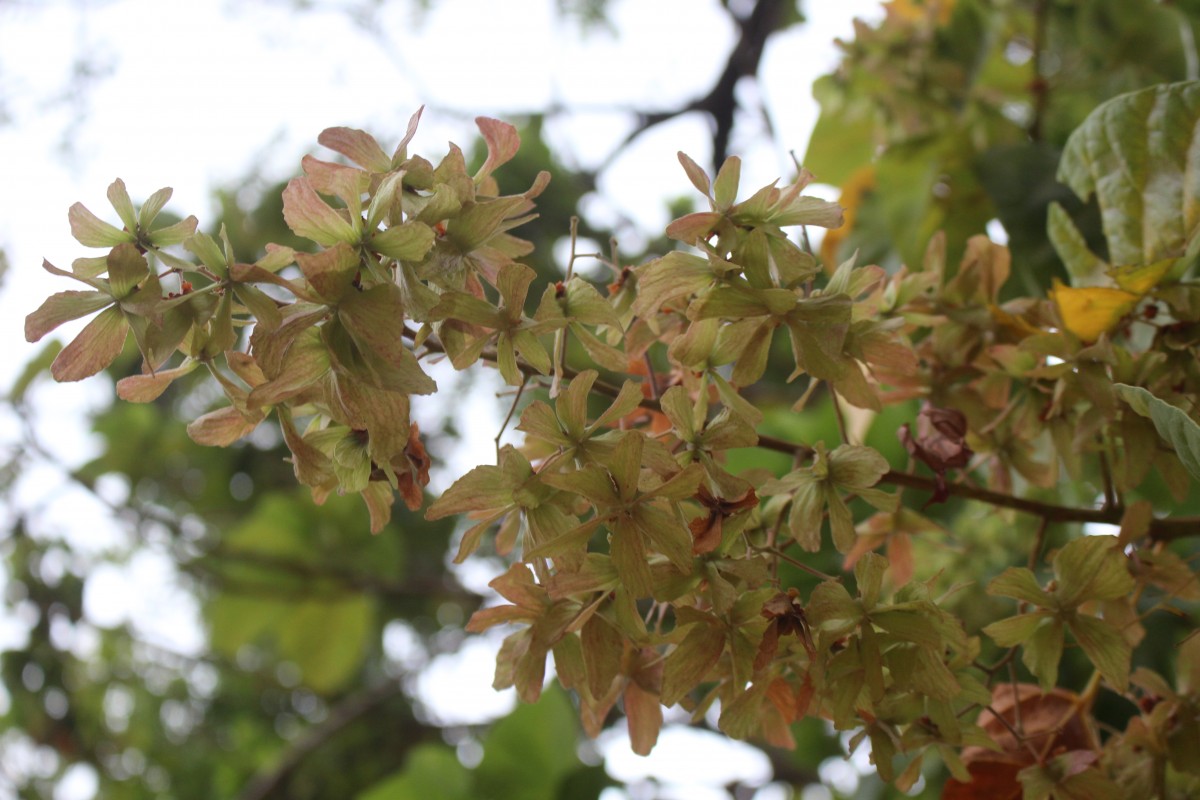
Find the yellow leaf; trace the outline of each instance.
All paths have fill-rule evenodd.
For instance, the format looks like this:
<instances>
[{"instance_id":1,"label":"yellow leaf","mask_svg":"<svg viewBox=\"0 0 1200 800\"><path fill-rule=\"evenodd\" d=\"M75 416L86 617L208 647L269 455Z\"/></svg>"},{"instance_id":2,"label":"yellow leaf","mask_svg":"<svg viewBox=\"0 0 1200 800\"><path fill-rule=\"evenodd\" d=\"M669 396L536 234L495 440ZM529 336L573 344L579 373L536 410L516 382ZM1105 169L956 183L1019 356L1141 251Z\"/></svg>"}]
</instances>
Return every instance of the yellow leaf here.
<instances>
[{"instance_id":1,"label":"yellow leaf","mask_svg":"<svg viewBox=\"0 0 1200 800\"><path fill-rule=\"evenodd\" d=\"M1121 289L1141 295L1146 293L1157 286L1164 276L1175 266L1177 259L1169 258L1145 265L1123 265L1115 266L1107 271Z\"/></svg>"},{"instance_id":2,"label":"yellow leaf","mask_svg":"<svg viewBox=\"0 0 1200 800\"><path fill-rule=\"evenodd\" d=\"M949 20L955 5L955 0L893 0L887 6L887 10L892 14L908 22L914 22L929 18L935 18L939 25L945 25Z\"/></svg>"},{"instance_id":3,"label":"yellow leaf","mask_svg":"<svg viewBox=\"0 0 1200 800\"><path fill-rule=\"evenodd\" d=\"M1120 319L1134 309L1140 296L1120 289L1104 287L1072 288L1055 281L1055 285L1050 294L1057 308L1064 327L1084 341L1095 341L1100 335L1116 326Z\"/></svg>"}]
</instances>

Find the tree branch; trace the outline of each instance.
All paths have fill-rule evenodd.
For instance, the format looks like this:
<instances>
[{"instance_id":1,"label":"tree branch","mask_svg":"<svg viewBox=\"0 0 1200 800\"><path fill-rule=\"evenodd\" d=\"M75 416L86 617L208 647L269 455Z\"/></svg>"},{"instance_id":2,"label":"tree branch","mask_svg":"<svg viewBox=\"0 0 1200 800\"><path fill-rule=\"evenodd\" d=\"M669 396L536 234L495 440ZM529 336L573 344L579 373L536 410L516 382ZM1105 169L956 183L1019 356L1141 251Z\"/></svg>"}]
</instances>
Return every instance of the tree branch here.
<instances>
[{"instance_id":1,"label":"tree branch","mask_svg":"<svg viewBox=\"0 0 1200 800\"><path fill-rule=\"evenodd\" d=\"M1098 523L1119 525L1126 509L1119 503L1096 509L1063 506L1001 493L963 483L948 483L944 489L950 495L978 501L1002 508L1007 508L1041 517L1049 523ZM1168 541L1200 535L1200 517L1178 517L1151 520L1148 537L1156 541ZM933 493L938 489L935 479L915 474L890 469L880 480L879 484L899 486ZM790 442L777 437L759 434L757 447L793 456L810 457L814 450L808 445ZM615 398L619 393L619 388L598 379L592 387L593 391ZM662 412L657 399L647 398L641 401L640 407L647 410ZM540 376L536 369L519 359L517 365L525 375ZM426 347L436 352L444 352L439 343L431 339L425 342ZM572 379L578 375L578 371L564 367L563 378ZM494 354L483 353L483 358L494 361ZM406 335L413 333L406 329Z\"/></svg>"},{"instance_id":2,"label":"tree branch","mask_svg":"<svg viewBox=\"0 0 1200 800\"><path fill-rule=\"evenodd\" d=\"M391 680L347 697L332 708L324 721L309 728L294 740L274 768L255 777L238 796L237 800L264 800L277 794L294 771L301 766L308 757L325 745L345 728L393 698L402 695L402 688L399 680ZM412 745L422 741L436 739L437 731L410 718L403 723L413 728L416 734L408 744ZM399 761L398 754L394 752L389 755Z\"/></svg>"},{"instance_id":3,"label":"tree branch","mask_svg":"<svg viewBox=\"0 0 1200 800\"><path fill-rule=\"evenodd\" d=\"M726 60L724 69L708 93L674 109L638 112L638 123L605 161L609 163L632 142L651 128L688 113L701 112L709 116L713 124L713 170L717 171L727 156L737 107L736 88L741 78L756 77L767 39L778 29L782 21L787 0L758 0L749 14L741 19L730 13L739 30L739 38Z\"/></svg>"}]
</instances>

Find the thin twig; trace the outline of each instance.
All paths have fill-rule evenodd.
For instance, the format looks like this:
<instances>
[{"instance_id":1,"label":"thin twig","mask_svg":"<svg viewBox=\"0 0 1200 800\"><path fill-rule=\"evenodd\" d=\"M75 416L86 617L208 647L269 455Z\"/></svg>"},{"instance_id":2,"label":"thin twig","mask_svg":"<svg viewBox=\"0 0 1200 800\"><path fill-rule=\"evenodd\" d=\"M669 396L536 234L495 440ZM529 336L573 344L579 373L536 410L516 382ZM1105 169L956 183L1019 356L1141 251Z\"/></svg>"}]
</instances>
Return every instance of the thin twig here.
<instances>
[{"instance_id":1,"label":"thin twig","mask_svg":"<svg viewBox=\"0 0 1200 800\"><path fill-rule=\"evenodd\" d=\"M1109 454L1110 442L1102 436L1101 446L1098 452L1098 460L1103 484L1104 508L1117 507L1120 503L1115 490Z\"/></svg>"},{"instance_id":2,"label":"thin twig","mask_svg":"<svg viewBox=\"0 0 1200 800\"><path fill-rule=\"evenodd\" d=\"M515 394L513 401L507 414L494 440L497 459L499 462L500 448L500 441L512 419L529 380L528 376L524 376L522 381Z\"/></svg>"},{"instance_id":3,"label":"thin twig","mask_svg":"<svg viewBox=\"0 0 1200 800\"><path fill-rule=\"evenodd\" d=\"M648 349L644 354L644 361L647 371L647 377L651 393L651 400L658 401L660 397L658 381L652 359Z\"/></svg>"},{"instance_id":4,"label":"thin twig","mask_svg":"<svg viewBox=\"0 0 1200 800\"><path fill-rule=\"evenodd\" d=\"M1043 63L1049 7L1049 0L1037 0L1033 13L1034 32L1031 45L1033 52L1031 67L1033 74L1029 87L1033 103L1033 114L1028 133L1031 140L1035 142L1042 140L1044 118L1047 112L1049 97L1049 83L1043 75Z\"/></svg>"},{"instance_id":5,"label":"thin twig","mask_svg":"<svg viewBox=\"0 0 1200 800\"><path fill-rule=\"evenodd\" d=\"M837 578L823 572L788 555L777 547L769 547L751 546L757 552L768 553L775 556L781 560L794 566L810 574L823 580L837 580Z\"/></svg>"},{"instance_id":6,"label":"thin twig","mask_svg":"<svg viewBox=\"0 0 1200 800\"><path fill-rule=\"evenodd\" d=\"M1027 565L1029 570L1034 570L1044 545L1049 522L1047 518L1043 517L1039 525L1034 544L1030 551Z\"/></svg>"},{"instance_id":7,"label":"thin twig","mask_svg":"<svg viewBox=\"0 0 1200 800\"><path fill-rule=\"evenodd\" d=\"M829 385L829 393L832 406L834 410L837 424L842 443L847 445L851 444L848 436L846 424L837 394L832 385Z\"/></svg>"}]
</instances>

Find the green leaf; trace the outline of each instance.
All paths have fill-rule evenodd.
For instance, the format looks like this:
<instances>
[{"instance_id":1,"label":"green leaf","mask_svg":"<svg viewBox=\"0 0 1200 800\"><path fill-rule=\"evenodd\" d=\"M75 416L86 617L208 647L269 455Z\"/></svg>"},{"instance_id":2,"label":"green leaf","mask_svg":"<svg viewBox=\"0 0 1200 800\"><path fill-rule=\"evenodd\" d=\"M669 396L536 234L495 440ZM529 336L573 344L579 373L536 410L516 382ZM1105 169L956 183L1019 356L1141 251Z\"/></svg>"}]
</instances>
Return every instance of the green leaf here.
<instances>
[{"instance_id":1,"label":"green leaf","mask_svg":"<svg viewBox=\"0 0 1200 800\"><path fill-rule=\"evenodd\" d=\"M1065 639L1062 621L1047 614L1044 620L1023 645L1022 661L1039 680L1042 691L1049 691L1057 682L1058 665L1061 659Z\"/></svg>"},{"instance_id":2,"label":"green leaf","mask_svg":"<svg viewBox=\"0 0 1200 800\"><path fill-rule=\"evenodd\" d=\"M672 516L661 510L643 503L637 505L631 515L631 523L654 549L666 556L676 568L686 573L691 571L692 561L692 537L687 529Z\"/></svg>"},{"instance_id":3,"label":"green leaf","mask_svg":"<svg viewBox=\"0 0 1200 800\"><path fill-rule=\"evenodd\" d=\"M346 328L364 354L372 371L375 385L393 391L420 395L431 394L436 391L436 383L422 369L416 358L403 342L404 322L399 289L393 284L381 284L366 291L349 293L338 305L338 319Z\"/></svg>"},{"instance_id":4,"label":"green leaf","mask_svg":"<svg viewBox=\"0 0 1200 800\"><path fill-rule=\"evenodd\" d=\"M863 616L863 610L861 604L851 597L843 585L835 581L825 581L817 586L813 591L805 611L814 630L827 631L834 637L842 635L858 625Z\"/></svg>"},{"instance_id":5,"label":"green leaf","mask_svg":"<svg viewBox=\"0 0 1200 800\"><path fill-rule=\"evenodd\" d=\"M287 351L276 375L269 381L254 388L248 398L248 407L255 408L277 404L309 388L323 378L330 370L330 353L316 332L310 329L298 337Z\"/></svg>"},{"instance_id":6,"label":"green leaf","mask_svg":"<svg viewBox=\"0 0 1200 800\"><path fill-rule=\"evenodd\" d=\"M207 604L206 613L212 646L217 652L233 658L243 645L256 639L262 632L276 627L280 619L286 615L288 609L282 603L265 601L261 598L220 593Z\"/></svg>"},{"instance_id":7,"label":"green leaf","mask_svg":"<svg viewBox=\"0 0 1200 800\"><path fill-rule=\"evenodd\" d=\"M620 501L616 487L608 471L596 465L589 465L582 468L563 473L544 474L540 476L546 484L560 490L580 495L599 507L616 506Z\"/></svg>"},{"instance_id":8,"label":"green leaf","mask_svg":"<svg viewBox=\"0 0 1200 800\"><path fill-rule=\"evenodd\" d=\"M1053 566L1059 584L1054 594L1063 608L1071 608L1093 599L1110 599L1125 596L1134 590L1135 583L1126 566L1126 560L1115 536L1086 536L1070 542L1055 555Z\"/></svg>"},{"instance_id":9,"label":"green leaf","mask_svg":"<svg viewBox=\"0 0 1200 800\"><path fill-rule=\"evenodd\" d=\"M699 192L707 197L710 197L710 181L708 176L702 168L692 159L680 150L677 155L679 161L692 184Z\"/></svg>"},{"instance_id":10,"label":"green leaf","mask_svg":"<svg viewBox=\"0 0 1200 800\"><path fill-rule=\"evenodd\" d=\"M468 253L476 249L499 233L506 218L527 201L518 196L468 203L459 215L450 220L447 226L446 238L456 246L461 253Z\"/></svg>"},{"instance_id":11,"label":"green leaf","mask_svg":"<svg viewBox=\"0 0 1200 800\"><path fill-rule=\"evenodd\" d=\"M493 329L501 328L501 313L488 302L463 292L450 290L441 294L438 302L429 313L429 318L434 321L455 319Z\"/></svg>"},{"instance_id":12,"label":"green leaf","mask_svg":"<svg viewBox=\"0 0 1200 800\"><path fill-rule=\"evenodd\" d=\"M1111 264L1148 264L1185 254L1200 228L1200 165L1191 153L1200 130L1200 82L1193 81L1156 86L1119 96L1097 107L1067 141L1057 176L1085 201L1095 191L1101 211Z\"/></svg>"},{"instance_id":13,"label":"green leaf","mask_svg":"<svg viewBox=\"0 0 1200 800\"><path fill-rule=\"evenodd\" d=\"M642 317L651 317L669 300L692 295L712 284L714 276L712 267L707 259L680 251L674 251L635 269L638 293L632 307L635 314Z\"/></svg>"},{"instance_id":14,"label":"green leaf","mask_svg":"<svg viewBox=\"0 0 1200 800\"><path fill-rule=\"evenodd\" d=\"M332 470L332 464L329 458L303 438L296 429L286 408L281 407L277 412L279 416L281 429L286 444L292 455L293 468L296 478L301 484L311 487L316 491L322 490L335 481Z\"/></svg>"},{"instance_id":15,"label":"green leaf","mask_svg":"<svg viewBox=\"0 0 1200 800\"><path fill-rule=\"evenodd\" d=\"M119 177L108 187L107 196L111 204L128 231L137 231L137 217L131 200L124 182Z\"/></svg>"},{"instance_id":16,"label":"green leaf","mask_svg":"<svg viewBox=\"0 0 1200 800\"><path fill-rule=\"evenodd\" d=\"M840 445L829 454L829 478L835 485L850 490L864 489L874 486L890 469L888 462L878 451L870 447L850 445Z\"/></svg>"},{"instance_id":17,"label":"green leaf","mask_svg":"<svg viewBox=\"0 0 1200 800\"><path fill-rule=\"evenodd\" d=\"M391 161L373 137L362 130L346 127L333 127L323 130L318 137L318 143L345 156L356 164L371 172L382 173L391 170Z\"/></svg>"},{"instance_id":18,"label":"green leaf","mask_svg":"<svg viewBox=\"0 0 1200 800\"><path fill-rule=\"evenodd\" d=\"M564 435L559 423L559 419L552 408L541 400L534 400L522 412L517 429L558 447L563 447L570 444L570 440ZM560 398L565 396L565 392L560 394Z\"/></svg>"},{"instance_id":19,"label":"green leaf","mask_svg":"<svg viewBox=\"0 0 1200 800\"><path fill-rule=\"evenodd\" d=\"M674 501L678 501L694 497L698 490L700 483L705 479L705 470L699 463L692 463L658 486L646 492L643 496L647 498L657 497Z\"/></svg>"},{"instance_id":20,"label":"green leaf","mask_svg":"<svg viewBox=\"0 0 1200 800\"><path fill-rule=\"evenodd\" d=\"M1141 387L1118 383L1114 387L1117 394L1141 416L1150 418L1160 436L1174 448L1181 462L1194 479L1200 480L1200 426L1182 410L1163 401Z\"/></svg>"},{"instance_id":21,"label":"green leaf","mask_svg":"<svg viewBox=\"0 0 1200 800\"><path fill-rule=\"evenodd\" d=\"M278 631L280 654L292 661L300 668L306 684L321 693L332 692L346 685L355 675L366 654L374 618L374 604L368 596L363 595L330 601L313 600L290 606L287 620Z\"/></svg>"},{"instance_id":22,"label":"green leaf","mask_svg":"<svg viewBox=\"0 0 1200 800\"><path fill-rule=\"evenodd\" d=\"M159 397L173 381L193 371L199 366L199 362L187 360L179 367L167 370L160 370L153 374L134 375L123 378L117 383L117 395L128 402L151 402Z\"/></svg>"},{"instance_id":23,"label":"green leaf","mask_svg":"<svg viewBox=\"0 0 1200 800\"><path fill-rule=\"evenodd\" d=\"M991 595L1009 597L1043 607L1050 605L1050 598L1038 583L1033 573L1025 568L1008 568L990 583L987 588L987 593Z\"/></svg>"},{"instance_id":24,"label":"green leaf","mask_svg":"<svg viewBox=\"0 0 1200 800\"><path fill-rule=\"evenodd\" d=\"M653 593L655 583L647 561L646 541L643 532L628 519L617 517L609 525L611 530L610 545L610 556L624 587L636 599L650 597Z\"/></svg>"},{"instance_id":25,"label":"green leaf","mask_svg":"<svg viewBox=\"0 0 1200 800\"><path fill-rule=\"evenodd\" d=\"M763 421L763 414L758 408L741 396L733 386L728 382L715 370L711 370L708 374L715 384L722 403L751 427L755 427Z\"/></svg>"},{"instance_id":26,"label":"green leaf","mask_svg":"<svg viewBox=\"0 0 1200 800\"><path fill-rule=\"evenodd\" d=\"M138 225L144 230L148 229L174 193L170 187L164 187L153 193L142 205L138 212Z\"/></svg>"},{"instance_id":27,"label":"green leaf","mask_svg":"<svg viewBox=\"0 0 1200 800\"><path fill-rule=\"evenodd\" d=\"M823 513L828 504L828 495L823 486L815 479L810 476L805 478L792 497L792 506L788 518L789 533L807 552L817 552L820 548ZM843 503L838 512L831 512L831 516L840 512L841 516L836 523L839 527L838 534L844 537L845 517L848 512ZM762 491L766 495L766 485Z\"/></svg>"},{"instance_id":28,"label":"green leaf","mask_svg":"<svg viewBox=\"0 0 1200 800\"><path fill-rule=\"evenodd\" d=\"M327 246L332 246L342 242L353 244L357 242L358 234L345 218L321 199L307 178L299 177L291 180L282 194L284 219L288 226L297 235Z\"/></svg>"},{"instance_id":29,"label":"green leaf","mask_svg":"<svg viewBox=\"0 0 1200 800\"><path fill-rule=\"evenodd\" d=\"M566 285L566 314L574 320L589 325L606 325L617 329L621 327L620 320L611 303L601 295L593 285L575 275Z\"/></svg>"},{"instance_id":30,"label":"green leaf","mask_svg":"<svg viewBox=\"0 0 1200 800\"><path fill-rule=\"evenodd\" d=\"M181 244L194 234L199 223L195 216L190 216L170 226L151 231L146 237L151 247L160 259L172 266L184 269L189 269L193 266L188 262L155 249Z\"/></svg>"},{"instance_id":31,"label":"green leaf","mask_svg":"<svg viewBox=\"0 0 1200 800\"><path fill-rule=\"evenodd\" d=\"M594 614L584 625L580 633L582 652L586 670L589 691L594 698L605 697L620 669L623 641L621 634L601 614Z\"/></svg>"},{"instance_id":32,"label":"green leaf","mask_svg":"<svg viewBox=\"0 0 1200 800\"><path fill-rule=\"evenodd\" d=\"M197 444L223 447L228 446L254 430L261 418L252 417L248 418L236 408L232 406L227 406L202 415L190 423L187 427L188 436Z\"/></svg>"},{"instance_id":33,"label":"green leaf","mask_svg":"<svg viewBox=\"0 0 1200 800\"><path fill-rule=\"evenodd\" d=\"M936 611L927 604L923 604L916 610L885 609L872 611L870 615L870 620L888 633L899 638L939 652L944 648L947 640L932 622L936 617Z\"/></svg>"},{"instance_id":34,"label":"green leaf","mask_svg":"<svg viewBox=\"0 0 1200 800\"><path fill-rule=\"evenodd\" d=\"M132 232L120 229L100 219L79 202L70 207L68 214L72 235L81 244L88 247L112 247L121 243L136 241L136 235Z\"/></svg>"},{"instance_id":35,"label":"green leaf","mask_svg":"<svg viewBox=\"0 0 1200 800\"><path fill-rule=\"evenodd\" d=\"M414 748L407 756L404 767L356 796L355 800L427 800L432 797L441 800L473 800L471 774L458 759L454 751L444 745L422 744Z\"/></svg>"},{"instance_id":36,"label":"green leaf","mask_svg":"<svg viewBox=\"0 0 1200 800\"><path fill-rule=\"evenodd\" d=\"M420 222L410 221L400 225L391 227L371 237L370 248L381 254L401 261L421 261L433 246L435 236L432 229Z\"/></svg>"},{"instance_id":37,"label":"green leaf","mask_svg":"<svg viewBox=\"0 0 1200 800\"><path fill-rule=\"evenodd\" d=\"M133 244L122 244L113 248L107 257L106 264L108 270L112 295L115 299L124 300L134 294L138 287L150 274L148 262ZM155 296L155 300L161 299Z\"/></svg>"},{"instance_id":38,"label":"green leaf","mask_svg":"<svg viewBox=\"0 0 1200 800\"><path fill-rule=\"evenodd\" d=\"M511 339L512 346L524 361L543 375L548 375L552 367L550 357L544 346L529 329L517 329L508 334L502 335L502 341L506 338ZM521 385L523 379L519 372L508 382L513 385Z\"/></svg>"},{"instance_id":39,"label":"green leaf","mask_svg":"<svg viewBox=\"0 0 1200 800\"><path fill-rule=\"evenodd\" d=\"M588 355L597 365L614 372L623 372L627 366L627 358L622 351L608 344L579 324L572 323L569 330L578 338Z\"/></svg>"},{"instance_id":40,"label":"green leaf","mask_svg":"<svg viewBox=\"0 0 1200 800\"><path fill-rule=\"evenodd\" d=\"M1130 672L1131 646L1121 633L1108 622L1095 617L1084 615L1078 615L1069 619L1068 627L1086 654L1115 692L1123 693L1127 686Z\"/></svg>"},{"instance_id":41,"label":"green leaf","mask_svg":"<svg viewBox=\"0 0 1200 800\"><path fill-rule=\"evenodd\" d=\"M224 275L228 266L226 257L214 239L205 233L199 232L191 236L183 243L185 248L194 254L207 267L219 275Z\"/></svg>"},{"instance_id":42,"label":"green leaf","mask_svg":"<svg viewBox=\"0 0 1200 800\"><path fill-rule=\"evenodd\" d=\"M65 322L85 316L112 304L113 299L106 294L94 291L63 291L55 294L46 299L38 309L27 316L25 322L25 336L27 342L36 342L46 334Z\"/></svg>"},{"instance_id":43,"label":"green leaf","mask_svg":"<svg viewBox=\"0 0 1200 800\"><path fill-rule=\"evenodd\" d=\"M557 800L558 786L579 763L573 747L563 747L566 742L575 743L577 736L577 725L573 708L565 692L555 686L544 692L536 704L520 705L508 716L496 723L483 741L484 757L475 771L475 797L502 798L506 800Z\"/></svg>"},{"instance_id":44,"label":"green leaf","mask_svg":"<svg viewBox=\"0 0 1200 800\"><path fill-rule=\"evenodd\" d=\"M587 427L587 430L593 432L606 427L628 415L645 399L640 385L632 380L626 380L619 391L617 397L601 415Z\"/></svg>"},{"instance_id":45,"label":"green leaf","mask_svg":"<svg viewBox=\"0 0 1200 800\"><path fill-rule=\"evenodd\" d=\"M51 373L56 380L62 382L78 381L96 374L113 362L121 352L129 331L129 326L122 312L117 307L110 307L99 314L57 356L51 366Z\"/></svg>"},{"instance_id":46,"label":"green leaf","mask_svg":"<svg viewBox=\"0 0 1200 800\"><path fill-rule=\"evenodd\" d=\"M729 156L721 166L713 185L714 207L720 211L724 211L734 204L740 179L740 173L741 159L736 156Z\"/></svg>"},{"instance_id":47,"label":"green leaf","mask_svg":"<svg viewBox=\"0 0 1200 800\"><path fill-rule=\"evenodd\" d=\"M713 318L722 318L736 320L752 317L786 313L797 304L798 299L794 292L780 289L756 289L746 285L735 284L728 286L720 286L693 302L688 309L688 318L697 321Z\"/></svg>"},{"instance_id":48,"label":"green leaf","mask_svg":"<svg viewBox=\"0 0 1200 800\"><path fill-rule=\"evenodd\" d=\"M343 242L333 247L322 250L314 254L296 253L296 262L305 278L314 291L326 302L336 303L349 292L360 263L359 257L353 248Z\"/></svg>"},{"instance_id":49,"label":"green leaf","mask_svg":"<svg viewBox=\"0 0 1200 800\"><path fill-rule=\"evenodd\" d=\"M702 622L691 625L683 639L665 658L663 666L663 678L661 698L663 705L669 707L674 705L704 680L720 658L725 646L725 637L718 627Z\"/></svg>"},{"instance_id":50,"label":"green leaf","mask_svg":"<svg viewBox=\"0 0 1200 800\"><path fill-rule=\"evenodd\" d=\"M599 374L594 370L584 370L572 379L566 389L560 393L556 399L554 412L557 418L557 422L571 439L577 441L583 438L587 420L587 402L594 384Z\"/></svg>"},{"instance_id":51,"label":"green leaf","mask_svg":"<svg viewBox=\"0 0 1200 800\"><path fill-rule=\"evenodd\" d=\"M983 632L1002 647L1013 647L1023 644L1028 641L1047 618L1047 612L1038 612L1022 614L997 621L983 628Z\"/></svg>"},{"instance_id":52,"label":"green leaf","mask_svg":"<svg viewBox=\"0 0 1200 800\"><path fill-rule=\"evenodd\" d=\"M1067 267L1067 271L1075 278L1094 278L1108 268L1108 263L1087 248L1087 241L1066 210L1056 202L1051 204L1046 231L1050 236L1050 241Z\"/></svg>"},{"instance_id":53,"label":"green leaf","mask_svg":"<svg viewBox=\"0 0 1200 800\"><path fill-rule=\"evenodd\" d=\"M497 466L483 465L475 468L460 478L428 508L425 515L428 520L434 520L471 511L481 511L502 508L512 504L512 494L515 482Z\"/></svg>"},{"instance_id":54,"label":"green leaf","mask_svg":"<svg viewBox=\"0 0 1200 800\"><path fill-rule=\"evenodd\" d=\"M256 325L260 325L271 331L282 323L282 316L275 301L265 293L256 287L249 284L235 283L233 289L236 299L255 317Z\"/></svg>"},{"instance_id":55,"label":"green leaf","mask_svg":"<svg viewBox=\"0 0 1200 800\"><path fill-rule=\"evenodd\" d=\"M797 369L820 379L836 379L841 376L846 361L842 354L846 336L851 322L851 299L844 295L824 295L801 301L787 319L787 324L793 340L793 350Z\"/></svg>"},{"instance_id":56,"label":"green leaf","mask_svg":"<svg viewBox=\"0 0 1200 800\"><path fill-rule=\"evenodd\" d=\"M812 87L812 93L820 105L820 114L814 127L804 159L804 164L815 172L821 182L838 186L844 184L858 168L871 162L879 143L876 132L877 105L851 92L843 92L835 75L819 78Z\"/></svg>"},{"instance_id":57,"label":"green leaf","mask_svg":"<svg viewBox=\"0 0 1200 800\"><path fill-rule=\"evenodd\" d=\"M888 566L887 559L874 552L870 552L863 555L855 564L854 571L859 594L862 599L863 605L868 611L877 604L882 586L882 580Z\"/></svg>"},{"instance_id":58,"label":"green leaf","mask_svg":"<svg viewBox=\"0 0 1200 800\"><path fill-rule=\"evenodd\" d=\"M759 727L761 720L760 712L769 687L769 681L758 681L746 690L738 693L730 703L722 706L718 724L720 730L728 736L737 739L746 739L751 737Z\"/></svg>"}]
</instances>

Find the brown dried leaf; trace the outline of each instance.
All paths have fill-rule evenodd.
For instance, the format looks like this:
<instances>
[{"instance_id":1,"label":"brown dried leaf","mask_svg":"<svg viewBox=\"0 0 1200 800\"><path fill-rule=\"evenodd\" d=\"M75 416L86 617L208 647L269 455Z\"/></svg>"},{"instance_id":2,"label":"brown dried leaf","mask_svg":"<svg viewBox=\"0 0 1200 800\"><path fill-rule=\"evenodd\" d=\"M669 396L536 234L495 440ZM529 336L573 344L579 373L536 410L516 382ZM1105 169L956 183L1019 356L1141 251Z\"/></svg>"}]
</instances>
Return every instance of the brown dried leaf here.
<instances>
[{"instance_id":1,"label":"brown dried leaf","mask_svg":"<svg viewBox=\"0 0 1200 800\"><path fill-rule=\"evenodd\" d=\"M967 424L965 414L955 409L939 408L926 404L918 415L916 437L912 436L910 425L903 426L898 435L908 452L931 468L937 476L937 488L928 503L944 502L948 496L945 481L945 474L948 469L966 467L973 454L965 442Z\"/></svg>"}]
</instances>

